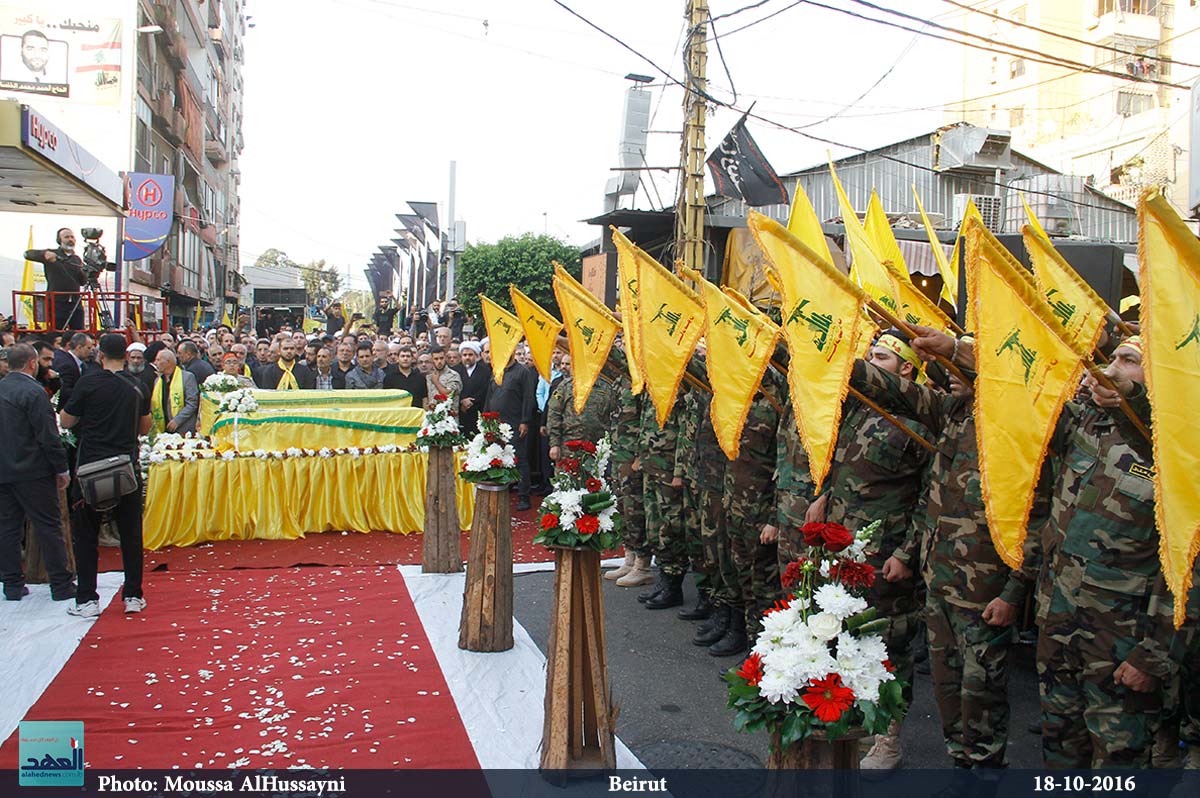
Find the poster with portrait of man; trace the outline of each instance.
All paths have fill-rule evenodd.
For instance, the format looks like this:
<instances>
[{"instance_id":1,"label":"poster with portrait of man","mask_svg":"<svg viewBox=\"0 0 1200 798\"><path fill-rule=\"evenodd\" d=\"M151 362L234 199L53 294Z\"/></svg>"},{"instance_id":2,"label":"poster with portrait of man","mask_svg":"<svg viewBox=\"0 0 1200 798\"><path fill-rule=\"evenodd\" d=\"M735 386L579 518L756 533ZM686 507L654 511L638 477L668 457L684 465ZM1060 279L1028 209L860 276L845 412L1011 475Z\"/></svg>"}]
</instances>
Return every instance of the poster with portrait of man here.
<instances>
[{"instance_id":1,"label":"poster with portrait of man","mask_svg":"<svg viewBox=\"0 0 1200 798\"><path fill-rule=\"evenodd\" d=\"M95 104L116 105L120 99L122 48L120 19L63 14L55 15L32 11L30 7L0 6L0 92L14 92Z\"/></svg>"}]
</instances>

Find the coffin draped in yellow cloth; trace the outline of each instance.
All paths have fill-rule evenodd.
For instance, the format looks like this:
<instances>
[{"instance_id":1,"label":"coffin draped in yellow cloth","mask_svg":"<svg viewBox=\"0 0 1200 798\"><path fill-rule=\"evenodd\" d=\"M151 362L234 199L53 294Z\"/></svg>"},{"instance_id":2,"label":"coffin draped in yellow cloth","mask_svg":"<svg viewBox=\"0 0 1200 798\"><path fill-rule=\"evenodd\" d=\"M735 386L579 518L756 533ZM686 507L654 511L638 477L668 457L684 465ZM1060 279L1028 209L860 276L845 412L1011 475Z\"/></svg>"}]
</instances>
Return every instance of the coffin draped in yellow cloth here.
<instances>
[{"instance_id":1,"label":"coffin draped in yellow cloth","mask_svg":"<svg viewBox=\"0 0 1200 798\"><path fill-rule=\"evenodd\" d=\"M300 408L359 408L380 410L411 407L411 393L398 389L362 390L327 390L283 391L252 389L251 393L262 410L280 410ZM211 436L212 427L218 419L217 410L221 394L211 393L202 393L199 432L202 436Z\"/></svg>"},{"instance_id":2,"label":"coffin draped in yellow cloth","mask_svg":"<svg viewBox=\"0 0 1200 798\"><path fill-rule=\"evenodd\" d=\"M219 450L256 451L285 451L289 448L313 449L381 446L388 445L405 446L414 442L423 422L425 412L419 408L405 407L385 408L353 407L345 408L327 407L261 408L251 414L226 414L213 424L211 434L214 447Z\"/></svg>"},{"instance_id":3,"label":"coffin draped in yellow cloth","mask_svg":"<svg viewBox=\"0 0 1200 798\"><path fill-rule=\"evenodd\" d=\"M152 465L149 475L147 504L144 516L144 546L151 550L167 546L187 546L209 541L248 539L294 539L325 531L387 531L404 534L423 530L427 459L425 454L406 452L358 456L306 457L275 459L239 457L229 461L212 457L189 462L169 461ZM458 478L456 494L460 529L470 529L474 506L474 485ZM456 455L456 469L460 468L463 454Z\"/></svg>"}]
</instances>

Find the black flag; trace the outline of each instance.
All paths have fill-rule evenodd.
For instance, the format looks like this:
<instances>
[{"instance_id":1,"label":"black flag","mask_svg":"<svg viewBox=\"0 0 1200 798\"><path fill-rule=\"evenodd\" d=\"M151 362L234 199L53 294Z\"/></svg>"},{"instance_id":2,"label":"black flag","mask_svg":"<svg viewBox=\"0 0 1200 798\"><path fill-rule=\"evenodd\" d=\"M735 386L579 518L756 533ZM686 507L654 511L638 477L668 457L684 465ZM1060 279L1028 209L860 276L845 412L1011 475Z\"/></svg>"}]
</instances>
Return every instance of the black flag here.
<instances>
[{"instance_id":1,"label":"black flag","mask_svg":"<svg viewBox=\"0 0 1200 798\"><path fill-rule=\"evenodd\" d=\"M743 199L749 206L759 206L790 203L788 194L778 176L764 157L745 126L745 116L743 116L709 157L707 163L713 177L718 194Z\"/></svg>"}]
</instances>

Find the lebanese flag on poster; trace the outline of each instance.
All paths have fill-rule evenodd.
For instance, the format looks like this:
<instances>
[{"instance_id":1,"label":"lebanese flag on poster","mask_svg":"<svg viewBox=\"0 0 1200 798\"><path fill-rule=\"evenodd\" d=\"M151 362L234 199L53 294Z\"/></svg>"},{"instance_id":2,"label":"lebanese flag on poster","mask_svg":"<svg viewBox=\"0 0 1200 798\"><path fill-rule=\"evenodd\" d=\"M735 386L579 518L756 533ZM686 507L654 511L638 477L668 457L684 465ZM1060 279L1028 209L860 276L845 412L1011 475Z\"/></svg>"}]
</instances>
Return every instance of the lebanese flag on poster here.
<instances>
[{"instance_id":1,"label":"lebanese flag on poster","mask_svg":"<svg viewBox=\"0 0 1200 798\"><path fill-rule=\"evenodd\" d=\"M75 68L76 74L103 71L110 71L117 72L121 71L122 46L119 37L109 41L100 42L93 44L80 44L80 49L82 57L81 62Z\"/></svg>"}]
</instances>

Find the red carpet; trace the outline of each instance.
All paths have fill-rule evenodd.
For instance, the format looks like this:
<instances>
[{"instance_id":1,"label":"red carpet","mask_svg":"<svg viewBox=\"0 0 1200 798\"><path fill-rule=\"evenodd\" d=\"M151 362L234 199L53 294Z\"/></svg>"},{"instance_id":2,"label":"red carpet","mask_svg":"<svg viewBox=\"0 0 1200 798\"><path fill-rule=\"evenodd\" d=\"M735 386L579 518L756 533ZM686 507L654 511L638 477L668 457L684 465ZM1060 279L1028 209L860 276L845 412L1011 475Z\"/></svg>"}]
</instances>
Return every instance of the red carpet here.
<instances>
[{"instance_id":1,"label":"red carpet","mask_svg":"<svg viewBox=\"0 0 1200 798\"><path fill-rule=\"evenodd\" d=\"M89 768L284 768L292 766L359 768L476 768L478 762L400 574L390 567L221 571L192 575L167 572L147 578L149 607L143 615L125 616L116 600L97 621L72 658L28 714L27 720L83 720ZM0 768L17 768L16 733L0 749ZM340 543L376 535L324 536ZM279 545L303 547L307 541L291 541Z\"/></svg>"},{"instance_id":2,"label":"red carpet","mask_svg":"<svg viewBox=\"0 0 1200 798\"><path fill-rule=\"evenodd\" d=\"M421 563L423 536L419 533L406 535L386 533L328 532L293 540L231 540L178 548L173 547L145 552L145 572L164 571L179 573L233 569L267 569L309 565L322 566L365 567L380 565L413 565ZM547 549L532 542L537 530L537 507L542 499L534 496L534 510L513 513L513 556L516 563L550 562L554 558ZM100 549L99 571L121 571L120 549L104 547ZM468 554L469 532L461 535L462 555L465 562Z\"/></svg>"}]
</instances>

